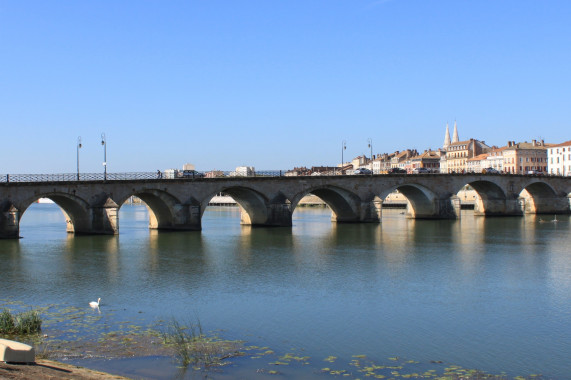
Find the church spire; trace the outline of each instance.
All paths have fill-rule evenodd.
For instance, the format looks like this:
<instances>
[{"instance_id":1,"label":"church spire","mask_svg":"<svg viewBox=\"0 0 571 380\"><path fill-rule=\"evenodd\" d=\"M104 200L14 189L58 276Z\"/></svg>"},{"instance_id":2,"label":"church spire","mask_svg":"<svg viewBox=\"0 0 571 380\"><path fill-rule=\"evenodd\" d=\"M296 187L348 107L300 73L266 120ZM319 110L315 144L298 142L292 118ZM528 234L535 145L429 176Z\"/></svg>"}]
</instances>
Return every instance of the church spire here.
<instances>
[{"instance_id":1,"label":"church spire","mask_svg":"<svg viewBox=\"0 0 571 380\"><path fill-rule=\"evenodd\" d=\"M460 142L459 141L457 126L457 123L455 119L454 126L453 135L452 139L452 143Z\"/></svg>"},{"instance_id":2,"label":"church spire","mask_svg":"<svg viewBox=\"0 0 571 380\"><path fill-rule=\"evenodd\" d=\"M450 144L450 135L448 123L446 123L446 130L445 135L443 148L446 149Z\"/></svg>"}]
</instances>

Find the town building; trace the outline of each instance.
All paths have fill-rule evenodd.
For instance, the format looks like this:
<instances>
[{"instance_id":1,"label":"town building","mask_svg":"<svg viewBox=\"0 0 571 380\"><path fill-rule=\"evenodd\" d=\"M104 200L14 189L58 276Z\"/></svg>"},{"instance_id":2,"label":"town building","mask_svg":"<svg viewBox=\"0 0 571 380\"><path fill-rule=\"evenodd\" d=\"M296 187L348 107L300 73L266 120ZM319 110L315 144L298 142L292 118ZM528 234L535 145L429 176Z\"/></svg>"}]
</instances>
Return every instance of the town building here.
<instances>
[{"instance_id":1,"label":"town building","mask_svg":"<svg viewBox=\"0 0 571 380\"><path fill-rule=\"evenodd\" d=\"M487 161L489 161L485 164L482 163L482 168L492 168L496 170L501 173L505 172L504 171L504 160L503 153L507 146L498 148L494 147L488 152Z\"/></svg>"},{"instance_id":2,"label":"town building","mask_svg":"<svg viewBox=\"0 0 571 380\"><path fill-rule=\"evenodd\" d=\"M399 168L405 170L406 170L407 164L407 160L410 166L410 158L419 154L416 150L407 149L407 150L400 152L399 151L395 152L395 154L391 159L391 168Z\"/></svg>"},{"instance_id":3,"label":"town building","mask_svg":"<svg viewBox=\"0 0 571 380\"><path fill-rule=\"evenodd\" d=\"M439 149L440 157L439 172L442 173L448 173L447 168L446 153L446 149L442 149Z\"/></svg>"},{"instance_id":4,"label":"town building","mask_svg":"<svg viewBox=\"0 0 571 380\"><path fill-rule=\"evenodd\" d=\"M509 141L507 146L503 153L504 163L503 172L511 174L526 174L535 172L542 173L547 172L547 145L542 141L532 140L531 143L525 142L515 143L515 141Z\"/></svg>"},{"instance_id":5,"label":"town building","mask_svg":"<svg viewBox=\"0 0 571 380\"><path fill-rule=\"evenodd\" d=\"M411 163L411 170L413 173L415 169L423 168L427 169L431 172L437 173L440 169L440 151L426 150L422 154L414 156L410 159Z\"/></svg>"},{"instance_id":6,"label":"town building","mask_svg":"<svg viewBox=\"0 0 571 380\"><path fill-rule=\"evenodd\" d=\"M372 162L372 170L374 174L386 174L391 167L391 160L393 156L399 152L389 154L385 153L381 154L377 154L374 158Z\"/></svg>"},{"instance_id":7,"label":"town building","mask_svg":"<svg viewBox=\"0 0 571 380\"><path fill-rule=\"evenodd\" d=\"M287 176L304 176L309 175L311 174L311 170L304 166L305 167L294 167L293 169L286 171L284 175Z\"/></svg>"},{"instance_id":8,"label":"town building","mask_svg":"<svg viewBox=\"0 0 571 380\"><path fill-rule=\"evenodd\" d=\"M466 172L471 173L482 173L484 169L488 168L488 153L484 153L477 156L470 158L466 160Z\"/></svg>"},{"instance_id":9,"label":"town building","mask_svg":"<svg viewBox=\"0 0 571 380\"><path fill-rule=\"evenodd\" d=\"M223 177L225 176L223 171L219 170L210 170L212 171L205 172L204 175L205 178L216 178Z\"/></svg>"},{"instance_id":10,"label":"town building","mask_svg":"<svg viewBox=\"0 0 571 380\"><path fill-rule=\"evenodd\" d=\"M467 160L475 157L481 154L486 153L491 149L484 141L480 141L472 138L469 140L453 142L446 149L446 173L462 173L467 171Z\"/></svg>"},{"instance_id":11,"label":"town building","mask_svg":"<svg viewBox=\"0 0 571 380\"><path fill-rule=\"evenodd\" d=\"M550 146L547 148L548 170L549 174L567 176L571 176L571 140L570 140L563 143L555 145Z\"/></svg>"},{"instance_id":12,"label":"town building","mask_svg":"<svg viewBox=\"0 0 571 380\"><path fill-rule=\"evenodd\" d=\"M310 170L311 171L311 175L333 175L337 174L338 169L337 167L327 166L312 166Z\"/></svg>"},{"instance_id":13,"label":"town building","mask_svg":"<svg viewBox=\"0 0 571 380\"><path fill-rule=\"evenodd\" d=\"M485 153L492 149L483 142L472 138L469 140L459 141L457 122L455 120L454 124L453 137L450 139L448 124L446 126L445 137L443 147L441 150L440 169L440 173L462 173L468 171L468 160ZM473 161L470 165L476 165Z\"/></svg>"},{"instance_id":14,"label":"town building","mask_svg":"<svg viewBox=\"0 0 571 380\"><path fill-rule=\"evenodd\" d=\"M244 177L255 176L255 168L251 166L238 166L240 167L236 167L236 170L230 173L229 176L233 177L235 176Z\"/></svg>"},{"instance_id":15,"label":"town building","mask_svg":"<svg viewBox=\"0 0 571 380\"><path fill-rule=\"evenodd\" d=\"M351 161L352 168L350 169L357 169L363 167L364 167L369 163L369 159L366 156L362 155L364 156L359 156L355 158Z\"/></svg>"}]
</instances>

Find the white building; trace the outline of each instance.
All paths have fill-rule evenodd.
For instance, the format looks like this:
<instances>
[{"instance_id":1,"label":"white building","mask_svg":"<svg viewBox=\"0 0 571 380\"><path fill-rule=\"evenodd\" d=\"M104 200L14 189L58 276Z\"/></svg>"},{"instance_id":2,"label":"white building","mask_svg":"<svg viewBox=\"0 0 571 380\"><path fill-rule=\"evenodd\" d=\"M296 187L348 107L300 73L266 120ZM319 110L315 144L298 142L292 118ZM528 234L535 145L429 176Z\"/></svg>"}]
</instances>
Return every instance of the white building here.
<instances>
[{"instance_id":1,"label":"white building","mask_svg":"<svg viewBox=\"0 0 571 380\"><path fill-rule=\"evenodd\" d=\"M442 173L448 173L446 157L446 150L444 149L440 149L440 159L439 172Z\"/></svg>"},{"instance_id":2,"label":"white building","mask_svg":"<svg viewBox=\"0 0 571 380\"><path fill-rule=\"evenodd\" d=\"M163 178L168 179L173 179L178 177L178 173L179 173L178 169L165 169L162 174Z\"/></svg>"},{"instance_id":3,"label":"white building","mask_svg":"<svg viewBox=\"0 0 571 380\"><path fill-rule=\"evenodd\" d=\"M508 147L503 147L499 148L495 148L491 150L488 154L487 158L488 162L485 164L481 164L484 165L482 168L486 168L490 167L497 170L501 173L504 171L504 162L503 151Z\"/></svg>"},{"instance_id":4,"label":"white building","mask_svg":"<svg viewBox=\"0 0 571 380\"><path fill-rule=\"evenodd\" d=\"M230 173L230 176L241 176L246 177L255 176L255 168L250 166L239 166L241 167L237 167L235 171Z\"/></svg>"},{"instance_id":5,"label":"white building","mask_svg":"<svg viewBox=\"0 0 571 380\"><path fill-rule=\"evenodd\" d=\"M374 174L379 174L386 173L391 167L391 159L394 154L395 153L391 154L384 153L382 154L378 154L372 161L372 170Z\"/></svg>"},{"instance_id":6,"label":"white building","mask_svg":"<svg viewBox=\"0 0 571 380\"><path fill-rule=\"evenodd\" d=\"M571 140L570 140L560 144L550 146L547 150L548 168L548 173L555 175L571 176Z\"/></svg>"},{"instance_id":7,"label":"white building","mask_svg":"<svg viewBox=\"0 0 571 380\"><path fill-rule=\"evenodd\" d=\"M483 169L485 169L489 166L485 166L488 164L488 154L484 153L472 158L467 159L466 162L466 171L469 173L482 173Z\"/></svg>"}]
</instances>

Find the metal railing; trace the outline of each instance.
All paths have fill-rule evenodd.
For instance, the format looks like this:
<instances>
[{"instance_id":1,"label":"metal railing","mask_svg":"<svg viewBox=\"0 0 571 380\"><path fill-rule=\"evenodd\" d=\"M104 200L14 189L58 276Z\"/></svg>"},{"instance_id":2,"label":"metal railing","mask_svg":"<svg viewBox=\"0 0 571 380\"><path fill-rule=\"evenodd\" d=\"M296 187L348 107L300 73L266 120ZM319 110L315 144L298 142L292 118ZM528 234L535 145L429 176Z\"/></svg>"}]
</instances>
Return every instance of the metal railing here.
<instances>
[{"instance_id":1,"label":"metal railing","mask_svg":"<svg viewBox=\"0 0 571 380\"><path fill-rule=\"evenodd\" d=\"M341 172L341 170L327 172L308 174L292 174L291 171L281 170L267 170L251 172L246 173L233 171L221 171L216 170L200 172L196 171L160 172L138 172L116 173L80 173L46 174L0 174L0 183L26 183L49 182L105 181L122 181L145 180L168 180L172 179L181 180L190 180L206 178L232 178L255 177L275 177L292 176L296 177L321 175L325 176L346 175L352 175L351 171L345 171ZM519 174L523 175L549 177L565 177L557 174L543 173L545 174ZM483 173L455 173L449 175L468 175L481 174ZM384 173L382 174L374 173L375 176L388 175ZM502 173L499 175L514 175L507 173Z\"/></svg>"},{"instance_id":2,"label":"metal railing","mask_svg":"<svg viewBox=\"0 0 571 380\"><path fill-rule=\"evenodd\" d=\"M267 170L244 173L233 171L219 171L201 172L195 171L184 173L182 171L173 173L165 172L139 172L117 173L79 173L47 174L0 174L0 183L50 182L99 181L157 180L180 179L220 178L245 177L276 177L285 176L286 170Z\"/></svg>"}]
</instances>

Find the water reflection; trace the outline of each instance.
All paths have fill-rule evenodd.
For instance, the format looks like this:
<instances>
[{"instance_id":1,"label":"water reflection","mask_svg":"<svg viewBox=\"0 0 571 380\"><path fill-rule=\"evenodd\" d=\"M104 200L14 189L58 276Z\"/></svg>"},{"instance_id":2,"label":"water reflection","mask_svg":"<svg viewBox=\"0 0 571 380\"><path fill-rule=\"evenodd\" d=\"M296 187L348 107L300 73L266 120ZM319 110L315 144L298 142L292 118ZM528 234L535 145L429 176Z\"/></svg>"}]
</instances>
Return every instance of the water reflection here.
<instances>
[{"instance_id":1,"label":"water reflection","mask_svg":"<svg viewBox=\"0 0 571 380\"><path fill-rule=\"evenodd\" d=\"M381 224L331 224L329 210L297 208L291 228L260 228L241 226L238 208L208 208L203 217L203 231L165 233L149 230L146 207L125 205L120 209L120 236L71 236L44 225L60 222L44 216L48 209L29 210L26 238L19 241L0 241L3 284L0 297L26 301L31 304L56 303L88 308L87 302L102 296L102 317L111 332L116 322L138 318L149 324L173 316L185 321L198 315L205 329L224 329L229 338L242 339L286 353L295 346L321 364L321 359L333 354L349 360L357 353L380 359L399 356L425 361L442 360L496 372L504 370L518 374L541 372L560 378L571 371L565 359L571 356L569 314L571 307L571 260L569 253L570 216L561 216L558 223L539 222L539 217L482 218L466 210L458 220L409 220L397 210L384 210Z\"/></svg>"}]
</instances>

